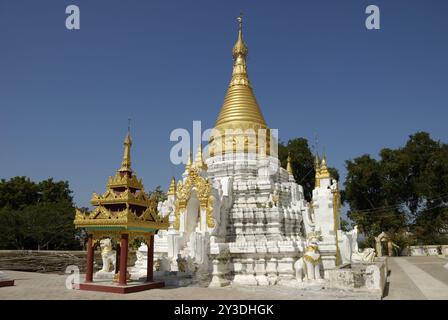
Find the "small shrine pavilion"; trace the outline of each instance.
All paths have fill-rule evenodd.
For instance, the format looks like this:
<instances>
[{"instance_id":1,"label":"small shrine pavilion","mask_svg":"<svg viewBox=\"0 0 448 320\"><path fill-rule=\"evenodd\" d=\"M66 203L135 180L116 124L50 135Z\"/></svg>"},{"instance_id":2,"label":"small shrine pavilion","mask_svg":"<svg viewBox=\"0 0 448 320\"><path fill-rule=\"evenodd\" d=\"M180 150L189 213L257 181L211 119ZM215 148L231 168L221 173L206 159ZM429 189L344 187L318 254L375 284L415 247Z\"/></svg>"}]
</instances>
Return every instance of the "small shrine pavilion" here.
<instances>
[{"instance_id":1,"label":"small shrine pavilion","mask_svg":"<svg viewBox=\"0 0 448 320\"><path fill-rule=\"evenodd\" d=\"M159 230L168 228L168 217L162 218L157 211L157 199L150 197L144 190L143 182L133 172L131 168L131 151L132 141L129 131L124 142L124 153L121 167L116 173L114 177L110 177L104 194L100 195L94 192L90 203L96 207L91 213L85 213L77 208L74 223L76 228L84 228L88 234L87 253L87 266L85 282L79 285L79 289L120 293L126 293L140 291L164 286L164 282L155 282L153 278L153 266L154 236ZM109 238L117 243L115 271L115 277L118 278L118 283L93 283L94 244L103 238ZM129 275L127 271L128 251L129 244L139 237L148 244L147 262L147 273L146 282L135 281L128 283Z\"/></svg>"}]
</instances>

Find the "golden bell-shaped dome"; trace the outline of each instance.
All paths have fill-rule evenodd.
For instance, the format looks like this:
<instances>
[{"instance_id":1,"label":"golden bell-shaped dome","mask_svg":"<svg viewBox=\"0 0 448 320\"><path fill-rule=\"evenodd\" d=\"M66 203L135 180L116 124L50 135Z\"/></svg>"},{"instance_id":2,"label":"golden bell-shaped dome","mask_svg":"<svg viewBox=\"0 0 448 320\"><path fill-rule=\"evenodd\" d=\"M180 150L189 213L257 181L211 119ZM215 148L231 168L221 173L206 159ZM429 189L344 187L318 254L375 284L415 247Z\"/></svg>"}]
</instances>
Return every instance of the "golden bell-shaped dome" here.
<instances>
[{"instance_id":1,"label":"golden bell-shaped dome","mask_svg":"<svg viewBox=\"0 0 448 320\"><path fill-rule=\"evenodd\" d=\"M268 128L266 124L255 97L248 77L246 59L248 49L243 39L242 26L242 16L238 17L239 26L238 37L232 51L234 62L232 77L220 113L216 122L215 128L219 130L232 129L240 129L245 130L250 128L255 130Z\"/></svg>"}]
</instances>

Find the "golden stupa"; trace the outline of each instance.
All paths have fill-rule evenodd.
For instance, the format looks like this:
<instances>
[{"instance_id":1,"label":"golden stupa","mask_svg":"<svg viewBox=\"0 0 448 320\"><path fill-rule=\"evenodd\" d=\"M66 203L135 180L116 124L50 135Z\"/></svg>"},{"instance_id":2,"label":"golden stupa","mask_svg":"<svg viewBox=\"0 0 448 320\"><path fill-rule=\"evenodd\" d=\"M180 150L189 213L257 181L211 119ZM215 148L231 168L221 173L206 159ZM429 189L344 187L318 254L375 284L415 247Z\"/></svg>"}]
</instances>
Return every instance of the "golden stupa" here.
<instances>
[{"instance_id":1,"label":"golden stupa","mask_svg":"<svg viewBox=\"0 0 448 320\"><path fill-rule=\"evenodd\" d=\"M261 140L265 142L263 146L253 140L254 151L261 152L263 148L267 155L269 152L270 133L256 99L248 77L246 59L248 52L248 48L243 39L242 20L242 16L238 17L239 26L238 37L232 51L234 62L231 80L213 132L210 141L210 157L222 153L235 152L237 147L236 144L241 140L244 144L244 152L248 151L248 146L251 142L246 133L250 131L256 133L254 138L258 138L260 134L260 129L265 132L266 138L264 136Z\"/></svg>"}]
</instances>

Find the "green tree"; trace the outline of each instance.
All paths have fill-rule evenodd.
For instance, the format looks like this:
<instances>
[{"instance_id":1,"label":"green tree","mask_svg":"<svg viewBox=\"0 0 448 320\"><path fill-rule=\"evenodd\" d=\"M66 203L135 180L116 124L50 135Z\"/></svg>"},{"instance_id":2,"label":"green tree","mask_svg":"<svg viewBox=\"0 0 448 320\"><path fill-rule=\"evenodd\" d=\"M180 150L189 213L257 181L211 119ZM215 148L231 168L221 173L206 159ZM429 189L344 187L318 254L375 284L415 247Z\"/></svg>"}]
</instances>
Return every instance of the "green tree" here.
<instances>
[{"instance_id":1,"label":"green tree","mask_svg":"<svg viewBox=\"0 0 448 320\"><path fill-rule=\"evenodd\" d=\"M38 250L45 249L67 249L77 245L74 234L73 217L74 208L70 205L64 202L50 202L48 203L41 203L26 207L22 212L24 223L24 236L27 246Z\"/></svg>"},{"instance_id":2,"label":"green tree","mask_svg":"<svg viewBox=\"0 0 448 320\"><path fill-rule=\"evenodd\" d=\"M408 194L404 201L409 204L407 209L411 214L411 231L416 234L418 241L424 243L434 243L438 244L445 243L448 239L448 217L447 213L448 203L448 145L431 139L428 133L421 132L411 136L403 151L408 155L410 164L410 175L409 182L416 192Z\"/></svg>"},{"instance_id":3,"label":"green tree","mask_svg":"<svg viewBox=\"0 0 448 320\"><path fill-rule=\"evenodd\" d=\"M384 231L397 241L403 243L404 235L421 243L440 243L447 240L447 235L448 177L448 146L438 141L434 141L427 132L418 132L410 136L404 147L395 149L384 149L380 151L380 160L374 160L368 154L347 162L347 175L345 183L344 198L350 206L348 217L357 223L360 228L366 235L369 241L373 243L373 237ZM408 230L414 235L411 237Z\"/></svg>"},{"instance_id":4,"label":"green tree","mask_svg":"<svg viewBox=\"0 0 448 320\"><path fill-rule=\"evenodd\" d=\"M278 154L282 167L286 168L288 154L291 154L291 166L295 180L299 184L303 187L305 199L310 201L312 197L312 191L315 186L315 179L314 156L309 147L307 139L303 138L290 139L286 144L281 142L280 141L278 148ZM329 170L332 178L339 180L339 172L334 168L329 167Z\"/></svg>"},{"instance_id":5,"label":"green tree","mask_svg":"<svg viewBox=\"0 0 448 320\"><path fill-rule=\"evenodd\" d=\"M0 249L25 249L24 224L24 218L20 210L4 206L6 207L0 208Z\"/></svg>"},{"instance_id":6,"label":"green tree","mask_svg":"<svg viewBox=\"0 0 448 320\"><path fill-rule=\"evenodd\" d=\"M4 249L63 249L78 248L81 242L74 236L79 232L74 229L73 221L74 215L74 208L68 181L53 182L52 178L36 183L25 177L15 177L6 182L3 178L0 182L0 247Z\"/></svg>"},{"instance_id":7,"label":"green tree","mask_svg":"<svg viewBox=\"0 0 448 320\"><path fill-rule=\"evenodd\" d=\"M381 164L377 161L368 155L364 155L351 161L346 161L347 173L345 182L344 197L350 206L350 210L347 212L347 216L353 221L366 236L366 242L373 243L374 237L386 229L388 230L391 224L396 224L390 221L393 215L388 211L386 212L374 211L375 208L387 206L386 196L383 187L383 179L381 171Z\"/></svg>"},{"instance_id":8,"label":"green tree","mask_svg":"<svg viewBox=\"0 0 448 320\"><path fill-rule=\"evenodd\" d=\"M28 178L23 176L12 177L8 182L4 179L0 180L0 208L8 207L14 209L18 209L25 206L36 203L39 198L39 193L38 186Z\"/></svg>"},{"instance_id":9,"label":"green tree","mask_svg":"<svg viewBox=\"0 0 448 320\"><path fill-rule=\"evenodd\" d=\"M67 202L72 203L73 199L71 195L71 190L69 189L69 185L67 181L54 182L52 178L42 181L37 184L39 191L40 201L43 202L53 203L56 202Z\"/></svg>"},{"instance_id":10,"label":"green tree","mask_svg":"<svg viewBox=\"0 0 448 320\"><path fill-rule=\"evenodd\" d=\"M156 198L158 202L163 201L165 201L167 198L167 194L162 190L161 186L157 186L156 188L148 193L150 197L154 197Z\"/></svg>"}]
</instances>

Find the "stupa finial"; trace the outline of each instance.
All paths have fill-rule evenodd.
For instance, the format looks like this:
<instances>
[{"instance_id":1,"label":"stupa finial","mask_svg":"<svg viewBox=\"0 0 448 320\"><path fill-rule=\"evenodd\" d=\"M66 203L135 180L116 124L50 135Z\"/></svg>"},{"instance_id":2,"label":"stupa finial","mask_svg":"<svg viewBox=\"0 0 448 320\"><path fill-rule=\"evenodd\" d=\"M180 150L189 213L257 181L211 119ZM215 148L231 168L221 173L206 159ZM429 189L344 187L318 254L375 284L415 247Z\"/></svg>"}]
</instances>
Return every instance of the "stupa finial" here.
<instances>
[{"instance_id":1,"label":"stupa finial","mask_svg":"<svg viewBox=\"0 0 448 320\"><path fill-rule=\"evenodd\" d=\"M243 39L243 23L242 12L237 18L237 20L239 24L238 37L236 42L232 50L233 56L235 60L240 56L243 58L247 57L248 49Z\"/></svg>"},{"instance_id":2,"label":"stupa finial","mask_svg":"<svg viewBox=\"0 0 448 320\"><path fill-rule=\"evenodd\" d=\"M131 151L132 141L130 133L130 119L128 119L128 131L126 137L124 141L124 150L123 159L121 164L121 168L118 170L121 172L132 172L131 165L131 157L130 153Z\"/></svg>"},{"instance_id":3,"label":"stupa finial","mask_svg":"<svg viewBox=\"0 0 448 320\"><path fill-rule=\"evenodd\" d=\"M324 156L321 163L320 168L320 177L321 179L330 178L330 174L327 166L326 157Z\"/></svg>"}]
</instances>

